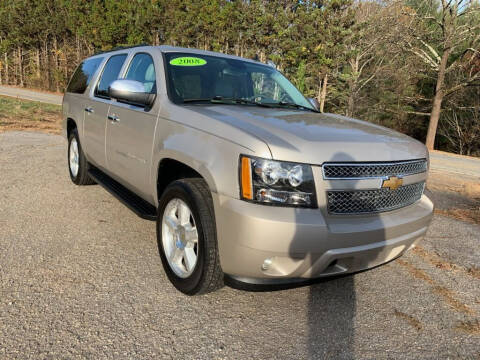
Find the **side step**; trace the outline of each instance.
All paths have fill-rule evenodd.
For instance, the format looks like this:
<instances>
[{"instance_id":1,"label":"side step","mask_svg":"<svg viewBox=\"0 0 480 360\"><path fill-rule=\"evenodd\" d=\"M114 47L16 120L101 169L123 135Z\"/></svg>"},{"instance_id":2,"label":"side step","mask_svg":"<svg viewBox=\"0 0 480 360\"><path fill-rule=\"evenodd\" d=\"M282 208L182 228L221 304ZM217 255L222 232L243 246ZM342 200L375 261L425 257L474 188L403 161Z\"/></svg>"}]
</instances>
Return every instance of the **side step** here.
<instances>
[{"instance_id":1,"label":"side step","mask_svg":"<svg viewBox=\"0 0 480 360\"><path fill-rule=\"evenodd\" d=\"M89 170L89 174L95 181L109 192L136 214L140 217L147 220L155 221L157 216L157 212L155 207L132 192L100 170L91 166Z\"/></svg>"}]
</instances>

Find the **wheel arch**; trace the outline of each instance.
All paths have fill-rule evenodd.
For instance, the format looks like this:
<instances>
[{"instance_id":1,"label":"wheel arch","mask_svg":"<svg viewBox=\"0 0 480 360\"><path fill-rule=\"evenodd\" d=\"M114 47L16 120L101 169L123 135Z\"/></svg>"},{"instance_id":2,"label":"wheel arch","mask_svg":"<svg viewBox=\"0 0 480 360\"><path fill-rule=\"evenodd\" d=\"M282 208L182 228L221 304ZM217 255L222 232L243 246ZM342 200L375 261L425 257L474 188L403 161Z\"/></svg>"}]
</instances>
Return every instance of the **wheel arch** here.
<instances>
[{"instance_id":1,"label":"wheel arch","mask_svg":"<svg viewBox=\"0 0 480 360\"><path fill-rule=\"evenodd\" d=\"M170 154L161 158L158 162L156 169L155 183L156 197L157 202L160 197L167 186L173 181L185 178L201 178L205 181L212 192L216 192L217 190L215 182L209 170L205 166L198 162L191 161L185 157L174 154Z\"/></svg>"},{"instance_id":2,"label":"wheel arch","mask_svg":"<svg viewBox=\"0 0 480 360\"><path fill-rule=\"evenodd\" d=\"M69 117L66 120L66 132L67 140L72 132L76 127L78 132L78 127L76 122L73 118Z\"/></svg>"}]
</instances>

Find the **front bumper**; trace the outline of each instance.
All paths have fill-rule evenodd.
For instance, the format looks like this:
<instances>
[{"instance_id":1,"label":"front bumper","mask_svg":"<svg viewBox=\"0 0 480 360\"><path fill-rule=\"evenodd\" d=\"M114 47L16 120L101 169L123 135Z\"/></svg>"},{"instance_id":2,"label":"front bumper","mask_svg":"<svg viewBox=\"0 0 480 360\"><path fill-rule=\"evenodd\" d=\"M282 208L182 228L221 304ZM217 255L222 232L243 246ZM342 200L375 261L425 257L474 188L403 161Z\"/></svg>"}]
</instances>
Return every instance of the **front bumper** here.
<instances>
[{"instance_id":1,"label":"front bumper","mask_svg":"<svg viewBox=\"0 0 480 360\"><path fill-rule=\"evenodd\" d=\"M433 204L425 195L415 204L393 211L377 214L347 216L343 215L331 216L323 209L307 209L278 207L255 204L212 193L214 202L220 260L223 271L239 280L251 282L270 280L305 279L355 272L373 267L389 261L401 255L424 236L433 215ZM262 266L266 259L270 259L270 265L266 268Z\"/></svg>"}]
</instances>

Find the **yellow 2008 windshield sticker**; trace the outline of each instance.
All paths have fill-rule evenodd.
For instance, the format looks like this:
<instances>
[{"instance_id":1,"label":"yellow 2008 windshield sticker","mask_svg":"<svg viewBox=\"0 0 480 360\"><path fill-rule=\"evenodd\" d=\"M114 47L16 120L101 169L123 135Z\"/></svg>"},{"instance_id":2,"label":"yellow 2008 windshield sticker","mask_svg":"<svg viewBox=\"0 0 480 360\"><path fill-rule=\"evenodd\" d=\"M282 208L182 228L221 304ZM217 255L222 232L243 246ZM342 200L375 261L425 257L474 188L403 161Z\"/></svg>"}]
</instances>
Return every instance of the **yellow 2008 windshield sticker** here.
<instances>
[{"instance_id":1,"label":"yellow 2008 windshield sticker","mask_svg":"<svg viewBox=\"0 0 480 360\"><path fill-rule=\"evenodd\" d=\"M180 66L201 66L206 64L207 63L204 59L196 57L180 57L178 58L172 59L169 63L171 64L169 65Z\"/></svg>"}]
</instances>

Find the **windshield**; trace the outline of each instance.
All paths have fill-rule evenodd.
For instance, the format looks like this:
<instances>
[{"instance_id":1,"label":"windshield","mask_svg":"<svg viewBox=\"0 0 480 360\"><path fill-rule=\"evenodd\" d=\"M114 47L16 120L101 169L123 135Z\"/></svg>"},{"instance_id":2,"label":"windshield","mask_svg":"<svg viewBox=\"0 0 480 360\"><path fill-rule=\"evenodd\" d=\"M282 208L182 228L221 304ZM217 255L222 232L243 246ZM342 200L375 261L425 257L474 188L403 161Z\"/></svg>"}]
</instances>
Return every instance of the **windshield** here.
<instances>
[{"instance_id":1,"label":"windshield","mask_svg":"<svg viewBox=\"0 0 480 360\"><path fill-rule=\"evenodd\" d=\"M170 99L175 103L210 102L215 103L229 100L231 104L247 104L262 105L274 107L283 107L288 106L316 111L316 110L294 85L279 72L270 66L234 59L190 53L169 52L164 54L166 66Z\"/></svg>"}]
</instances>

